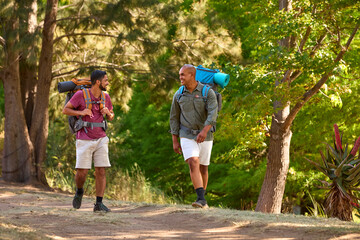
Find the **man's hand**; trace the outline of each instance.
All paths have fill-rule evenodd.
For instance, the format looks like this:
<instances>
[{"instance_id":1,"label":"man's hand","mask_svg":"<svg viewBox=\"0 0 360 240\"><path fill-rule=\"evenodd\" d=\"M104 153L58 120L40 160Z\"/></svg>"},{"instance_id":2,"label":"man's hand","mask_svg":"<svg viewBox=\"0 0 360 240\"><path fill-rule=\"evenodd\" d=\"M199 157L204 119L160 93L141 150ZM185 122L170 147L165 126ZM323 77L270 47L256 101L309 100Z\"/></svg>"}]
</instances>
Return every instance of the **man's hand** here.
<instances>
[{"instance_id":1,"label":"man's hand","mask_svg":"<svg viewBox=\"0 0 360 240\"><path fill-rule=\"evenodd\" d=\"M173 142L173 146L174 152L181 155L182 154L181 150L181 146L179 142L177 141L175 142Z\"/></svg>"},{"instance_id":2,"label":"man's hand","mask_svg":"<svg viewBox=\"0 0 360 240\"><path fill-rule=\"evenodd\" d=\"M172 135L173 147L174 152L181 155L182 154L181 147L181 146L178 140L178 136L176 135Z\"/></svg>"},{"instance_id":3,"label":"man's hand","mask_svg":"<svg viewBox=\"0 0 360 240\"><path fill-rule=\"evenodd\" d=\"M93 115L93 114L91 110L87 108L83 110L80 112L81 117L82 116L86 116L87 115L91 117L92 119Z\"/></svg>"},{"instance_id":4,"label":"man's hand","mask_svg":"<svg viewBox=\"0 0 360 240\"><path fill-rule=\"evenodd\" d=\"M114 116L115 116L112 110L111 112L107 107L103 107L105 108L101 109L101 111L100 111L102 115L106 115L107 116L107 120L111 121L112 119L113 121Z\"/></svg>"},{"instance_id":5,"label":"man's hand","mask_svg":"<svg viewBox=\"0 0 360 240\"><path fill-rule=\"evenodd\" d=\"M110 110L106 107L102 108L100 112L101 112L102 115L106 115L111 116L111 114Z\"/></svg>"},{"instance_id":6,"label":"man's hand","mask_svg":"<svg viewBox=\"0 0 360 240\"><path fill-rule=\"evenodd\" d=\"M196 141L197 143L201 143L204 142L207 136L208 131L210 130L212 126L210 125L206 125L208 126L205 126L202 130L197 136Z\"/></svg>"}]
</instances>

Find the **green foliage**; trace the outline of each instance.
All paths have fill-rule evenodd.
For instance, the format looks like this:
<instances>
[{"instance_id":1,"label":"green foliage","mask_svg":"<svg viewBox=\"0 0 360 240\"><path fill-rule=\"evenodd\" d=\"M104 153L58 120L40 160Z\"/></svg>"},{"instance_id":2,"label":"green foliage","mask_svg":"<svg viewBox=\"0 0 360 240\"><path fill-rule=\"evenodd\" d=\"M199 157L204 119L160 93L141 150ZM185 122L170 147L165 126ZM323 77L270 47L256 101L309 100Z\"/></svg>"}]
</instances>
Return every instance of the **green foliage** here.
<instances>
[{"instance_id":1,"label":"green foliage","mask_svg":"<svg viewBox=\"0 0 360 240\"><path fill-rule=\"evenodd\" d=\"M168 121L169 117L170 104L166 103L158 107L149 101L149 92L144 89L147 89L147 83L142 84L138 83L135 87L133 97L129 104L130 108L129 112L120 114L119 121L114 122L113 129L110 136L113 143L114 148L110 147L110 152L112 159L116 159L115 164L128 169L133 163L137 163L141 169L143 169L147 178L156 186L161 188L168 195L172 195L183 199L187 192L192 192L191 186L188 179L188 172L187 167L182 158L173 154L171 138L171 134L168 133L169 127Z\"/></svg>"},{"instance_id":2,"label":"green foliage","mask_svg":"<svg viewBox=\"0 0 360 240\"><path fill-rule=\"evenodd\" d=\"M259 155L262 161L268 146L268 137L271 121L271 114L281 109L277 108L272 109L275 100L291 103L291 108L302 99L305 92L312 88L317 81L326 73L334 74L321 89L320 93L314 96L297 116L293 123L292 129L294 134L290 149L291 153L290 171L288 176L284 199L284 204L305 206L311 203L309 199L304 200L305 190L314 188L313 179L319 175L304 164L303 155L314 155L321 141L315 141L323 137L330 138L326 130L333 122L341 122L341 128L351 128L355 132L360 130L357 123L357 114L354 107L359 104L355 96L358 91L357 82L359 74L359 69L356 63L359 59L358 55L359 35L356 35L349 50L342 61L335 64L334 60L356 25L358 21L358 2L342 1L304 1L292 2L292 8L289 12L279 11L278 1L209 1L207 19L209 24L215 28L221 24L227 28L234 38L241 38L242 44L242 51L245 61L236 64L232 63L221 63L224 71L231 74L231 83L223 93L227 104L220 119L222 130L217 139L229 138L233 140L233 145L226 154L242 162L245 156L257 167L259 158L252 158ZM283 47L279 44L280 39L290 39L288 47ZM291 73L290 80L280 82L287 70ZM321 193L315 197L321 198Z\"/></svg>"},{"instance_id":3,"label":"green foliage","mask_svg":"<svg viewBox=\"0 0 360 240\"><path fill-rule=\"evenodd\" d=\"M311 207L307 207L307 209L308 209L311 216L318 217L326 217L326 214L323 206L317 202L316 201L311 195L309 192L308 194L312 202L313 206L313 208Z\"/></svg>"}]
</instances>

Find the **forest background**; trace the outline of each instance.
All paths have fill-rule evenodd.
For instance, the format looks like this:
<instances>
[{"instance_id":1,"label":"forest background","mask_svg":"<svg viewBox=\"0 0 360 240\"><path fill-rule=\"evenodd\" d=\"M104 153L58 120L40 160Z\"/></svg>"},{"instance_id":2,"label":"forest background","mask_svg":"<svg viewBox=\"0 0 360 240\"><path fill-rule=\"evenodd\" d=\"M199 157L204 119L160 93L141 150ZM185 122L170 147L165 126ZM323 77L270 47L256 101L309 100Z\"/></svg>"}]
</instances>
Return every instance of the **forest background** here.
<instances>
[{"instance_id":1,"label":"forest background","mask_svg":"<svg viewBox=\"0 0 360 240\"><path fill-rule=\"evenodd\" d=\"M303 158L320 159L319 150L324 150L324 142L333 142L333 124L337 123L345 139L351 146L360 133L359 116L357 111L360 73L359 63L360 39L359 34L355 35L344 57L334 65L338 50L344 46L359 20L359 2L348 0L294 1L290 12L279 11L279 1L189 1L154 1L73 1L67 0L53 1L1 1L0 12L2 37L11 32L7 30L8 20L14 15L28 24L26 16L32 12L36 2L36 22L34 31L24 30L14 48L22 53L20 69L40 68L41 43L46 4L55 2L57 6L56 26L54 33L51 80L49 87L48 122L48 137L46 143L46 156L41 165L48 185L68 191L74 191L75 137L68 131L67 118L61 112L66 96L57 92L57 82L70 80L74 77L87 77L94 68L107 70L111 85L109 93L112 98L116 117L111 123L107 132L110 138L110 158L113 166L108 172L107 197L123 200L158 202L176 202L189 203L195 199L188 168L181 157L173 153L169 124L169 111L173 95L179 87L178 72L181 66L186 63L219 69L231 75L229 85L224 89L219 89L223 96L223 108L219 114L210 167L207 197L209 205L240 209L255 209L266 171L272 116L274 112L273 103L276 98L291 102L298 99L332 66L331 75L321 88L298 113L291 126L292 134L290 153L290 162L282 205L282 212L305 212L317 202L322 203L326 192L318 187L319 181L326 179ZM306 72L287 88L274 84L287 69ZM0 93L0 132L5 131L5 75L0 74L2 78ZM294 50L287 50L278 43L280 39L296 37ZM94 178L91 172L86 185L86 193L94 194ZM2 43L1 62L1 71L5 70L6 49ZM24 107L29 103L30 95L23 94ZM306 36L309 40L307 45L301 45Z\"/></svg>"}]
</instances>

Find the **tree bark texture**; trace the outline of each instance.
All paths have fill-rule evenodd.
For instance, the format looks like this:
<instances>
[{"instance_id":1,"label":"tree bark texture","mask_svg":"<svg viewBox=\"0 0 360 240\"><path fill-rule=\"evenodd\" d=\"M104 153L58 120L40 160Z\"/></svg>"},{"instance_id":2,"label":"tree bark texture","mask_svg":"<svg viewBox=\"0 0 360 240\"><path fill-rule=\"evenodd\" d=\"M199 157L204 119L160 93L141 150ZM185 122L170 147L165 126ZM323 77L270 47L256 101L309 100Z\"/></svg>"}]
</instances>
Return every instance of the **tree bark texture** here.
<instances>
[{"instance_id":1,"label":"tree bark texture","mask_svg":"<svg viewBox=\"0 0 360 240\"><path fill-rule=\"evenodd\" d=\"M21 90L22 100L25 116L26 121L28 129L30 129L35 97L37 82L37 62L29 60L30 56L34 50L35 46L36 46L35 37L29 37L27 41L22 44L26 44L23 49L21 53L20 64L20 70ZM21 6L23 9L27 9L26 14L20 15L21 22L25 25L20 28L20 35L28 35L30 36L34 34L37 26L37 0L32 0L30 1L23 1Z\"/></svg>"},{"instance_id":2,"label":"tree bark texture","mask_svg":"<svg viewBox=\"0 0 360 240\"><path fill-rule=\"evenodd\" d=\"M3 80L4 84L5 104L5 123L4 150L2 162L2 176L5 181L26 182L31 181L31 162L33 155L33 148L26 125L21 96L19 69L19 52L16 47L19 40L19 36L17 31L19 23L16 14L17 6L15 6L13 17L8 21L5 39L5 62Z\"/></svg>"},{"instance_id":3,"label":"tree bark texture","mask_svg":"<svg viewBox=\"0 0 360 240\"><path fill-rule=\"evenodd\" d=\"M42 169L42 165L46 158L46 144L48 136L48 130L49 118L48 114L49 100L50 86L52 78L52 66L53 46L54 30L55 32L58 1L59 0L48 0L47 5L42 38L42 45L39 63L38 78L38 83L37 90L32 118L32 122L30 130L30 137L35 149L35 171L36 179L42 183L47 185L44 172Z\"/></svg>"},{"instance_id":4,"label":"tree bark texture","mask_svg":"<svg viewBox=\"0 0 360 240\"><path fill-rule=\"evenodd\" d=\"M276 113L272 118L272 122L270 132L270 141L266 173L256 207L256 211L272 213L281 213L281 207L285 186L290 160L290 143L292 135L290 128L284 130L283 124L289 113L290 107L289 102L286 107Z\"/></svg>"}]
</instances>

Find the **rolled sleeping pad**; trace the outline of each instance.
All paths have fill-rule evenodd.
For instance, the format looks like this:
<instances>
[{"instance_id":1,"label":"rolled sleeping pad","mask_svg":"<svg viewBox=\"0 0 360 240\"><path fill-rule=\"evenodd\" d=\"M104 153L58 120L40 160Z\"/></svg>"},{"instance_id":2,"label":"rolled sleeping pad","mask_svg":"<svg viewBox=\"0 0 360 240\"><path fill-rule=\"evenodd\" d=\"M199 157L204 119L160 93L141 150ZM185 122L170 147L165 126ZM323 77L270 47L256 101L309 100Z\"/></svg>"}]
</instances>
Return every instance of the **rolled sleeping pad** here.
<instances>
[{"instance_id":1,"label":"rolled sleeping pad","mask_svg":"<svg viewBox=\"0 0 360 240\"><path fill-rule=\"evenodd\" d=\"M222 88L223 88L228 85L230 78L229 74L224 74L219 72L214 74L214 82L217 84Z\"/></svg>"},{"instance_id":2,"label":"rolled sleeping pad","mask_svg":"<svg viewBox=\"0 0 360 240\"><path fill-rule=\"evenodd\" d=\"M61 93L74 90L77 85L72 81L65 81L63 82L59 82L58 85L58 89L59 93Z\"/></svg>"}]
</instances>

